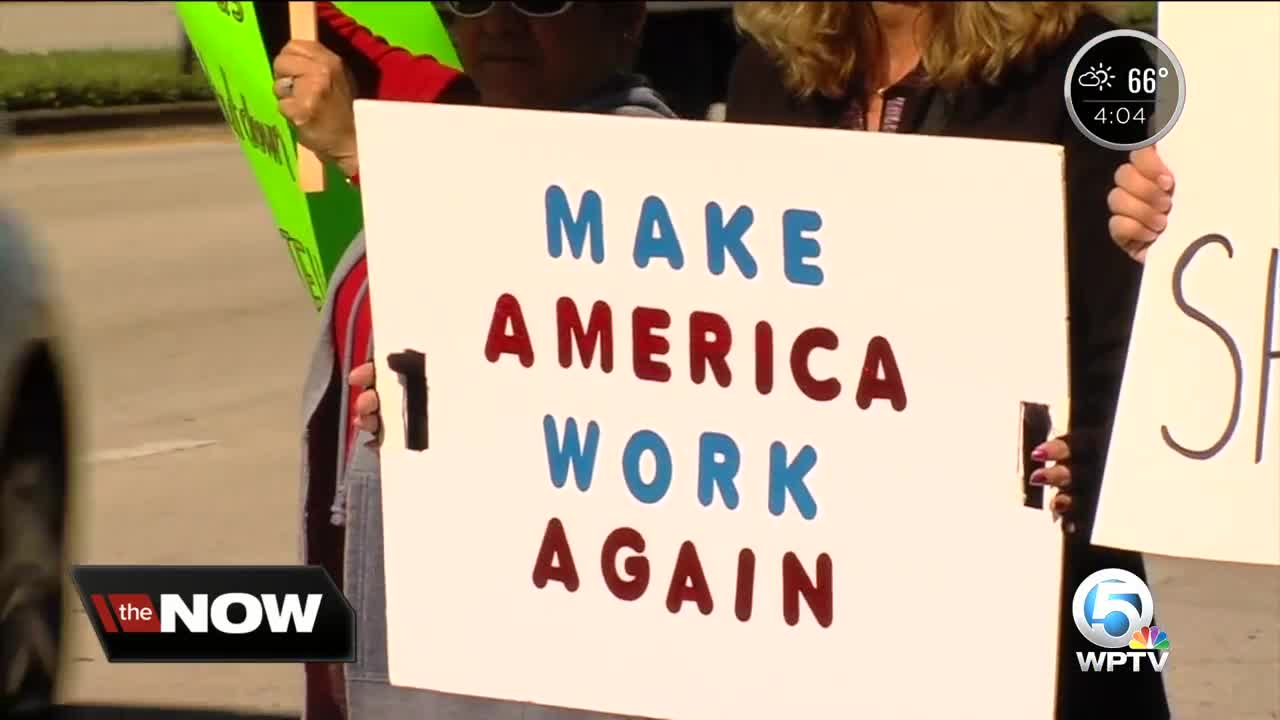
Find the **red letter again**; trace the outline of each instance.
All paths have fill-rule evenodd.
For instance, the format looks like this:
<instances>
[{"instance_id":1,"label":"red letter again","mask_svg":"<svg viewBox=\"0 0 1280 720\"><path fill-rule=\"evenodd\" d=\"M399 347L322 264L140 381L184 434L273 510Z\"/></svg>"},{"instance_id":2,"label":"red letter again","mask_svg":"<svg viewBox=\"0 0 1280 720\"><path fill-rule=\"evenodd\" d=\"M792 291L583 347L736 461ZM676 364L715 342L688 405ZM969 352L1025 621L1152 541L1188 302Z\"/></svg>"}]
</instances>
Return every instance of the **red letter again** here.
<instances>
[{"instance_id":1,"label":"red letter again","mask_svg":"<svg viewBox=\"0 0 1280 720\"><path fill-rule=\"evenodd\" d=\"M534 364L534 355L526 325L519 302L512 294L504 293L496 302L485 346L485 358L492 363L496 363L503 354L516 355L523 366L527 368ZM507 333L508 320L511 326L511 332Z\"/></svg>"},{"instance_id":2,"label":"red letter again","mask_svg":"<svg viewBox=\"0 0 1280 720\"><path fill-rule=\"evenodd\" d=\"M557 518L550 518L542 543L539 549L532 575L533 584L540 589L545 588L549 580L560 582L570 592L575 592L579 586L579 578L562 522Z\"/></svg>"},{"instance_id":3,"label":"red letter again","mask_svg":"<svg viewBox=\"0 0 1280 720\"><path fill-rule=\"evenodd\" d=\"M639 532L629 527L620 527L611 532L603 543L601 557L601 569L606 586L614 596L622 600L631 601L639 599L645 593L650 577L650 569L648 561L642 554L645 548L644 538ZM623 569L629 577L625 579L619 575L617 567L617 556L621 548L627 548L637 553L626 558L623 562Z\"/></svg>"},{"instance_id":4,"label":"red letter again","mask_svg":"<svg viewBox=\"0 0 1280 720\"><path fill-rule=\"evenodd\" d=\"M584 330L578 309L572 298L560 297L556 304L559 363L565 369L572 365L572 348L575 343L584 368L589 368L594 357L596 346L600 346L600 369L607 374L613 369L613 342L611 312L609 305L603 301L597 301L593 304L587 326Z\"/></svg>"},{"instance_id":5,"label":"red letter again","mask_svg":"<svg viewBox=\"0 0 1280 720\"><path fill-rule=\"evenodd\" d=\"M817 559L817 582L812 582L797 556L792 552L788 552L783 556L782 563L783 614L786 624L793 626L799 622L799 599L802 594L806 603L820 626L824 628L829 627L833 620L832 560L828 554L822 552Z\"/></svg>"},{"instance_id":6,"label":"red letter again","mask_svg":"<svg viewBox=\"0 0 1280 720\"><path fill-rule=\"evenodd\" d=\"M675 564L666 602L668 610L672 613L677 613L685 602L694 601L703 615L709 615L713 609L713 600L694 544L688 540L681 544Z\"/></svg>"},{"instance_id":7,"label":"red letter again","mask_svg":"<svg viewBox=\"0 0 1280 720\"><path fill-rule=\"evenodd\" d=\"M739 552L735 602L735 615L740 621L745 622L749 620L752 614L754 590L755 566L755 557L752 551L746 547Z\"/></svg>"}]
</instances>

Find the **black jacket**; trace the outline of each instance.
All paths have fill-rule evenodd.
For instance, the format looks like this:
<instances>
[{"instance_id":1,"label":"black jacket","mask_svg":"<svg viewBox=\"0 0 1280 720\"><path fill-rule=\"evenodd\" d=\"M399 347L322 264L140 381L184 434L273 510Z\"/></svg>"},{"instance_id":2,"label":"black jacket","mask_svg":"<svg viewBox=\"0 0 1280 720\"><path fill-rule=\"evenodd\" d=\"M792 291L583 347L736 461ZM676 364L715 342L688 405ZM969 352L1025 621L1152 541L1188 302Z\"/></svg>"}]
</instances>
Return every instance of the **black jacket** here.
<instances>
[{"instance_id":1,"label":"black jacket","mask_svg":"<svg viewBox=\"0 0 1280 720\"><path fill-rule=\"evenodd\" d=\"M1141 559L1137 554L1089 546L1085 540L1091 528L1135 310L1142 269L1110 240L1106 197L1113 185L1115 170L1127 160L1127 154L1098 147L1081 134L1068 115L1063 94L1066 72L1073 56L1089 39L1116 27L1098 15L1086 15L1063 43L1028 66L1009 72L997 86L973 87L948 94L946 119L940 134L948 136L1051 143L1065 147L1066 210L1068 267L1073 514L1080 531L1071 537L1063 561L1063 596L1060 609L1061 649L1058 716L1061 720L1168 719L1168 709L1160 677L1151 673L1080 673L1075 657L1076 650L1099 650L1083 639L1073 624L1070 605L1076 586L1095 570L1107 567L1123 568L1144 576ZM748 40L740 51L731 76L726 121L809 127L836 127L844 102L823 98L798 99L785 88L781 70L760 46ZM923 125L930 101L918 102L903 123L904 132ZM991 272L1008 272L1009 268L991 268Z\"/></svg>"}]
</instances>

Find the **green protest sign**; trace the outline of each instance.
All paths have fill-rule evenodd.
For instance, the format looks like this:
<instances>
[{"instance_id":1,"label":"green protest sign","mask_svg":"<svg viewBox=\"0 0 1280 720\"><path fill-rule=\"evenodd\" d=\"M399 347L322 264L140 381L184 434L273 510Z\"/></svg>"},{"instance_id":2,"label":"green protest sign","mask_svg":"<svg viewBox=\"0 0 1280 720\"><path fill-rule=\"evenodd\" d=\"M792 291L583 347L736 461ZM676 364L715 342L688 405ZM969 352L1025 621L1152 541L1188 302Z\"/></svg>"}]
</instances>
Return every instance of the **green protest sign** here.
<instances>
[{"instance_id":1,"label":"green protest sign","mask_svg":"<svg viewBox=\"0 0 1280 720\"><path fill-rule=\"evenodd\" d=\"M362 224L360 196L336 168L327 165L325 192L306 194L299 189L296 144L290 123L279 113L267 51L253 2L215 2L187 1L175 3L190 42L209 80L228 123L238 140L271 210L283 240L305 286L317 307L322 303L333 268ZM419 54L429 54L454 67L461 67L447 34L431 2L339 2L334 5L361 24L393 44Z\"/></svg>"},{"instance_id":2,"label":"green protest sign","mask_svg":"<svg viewBox=\"0 0 1280 720\"><path fill-rule=\"evenodd\" d=\"M333 3L344 13L395 46L404 48L414 53L431 55L450 67L460 70L461 64L446 30L432 2L398 2L357 0Z\"/></svg>"}]
</instances>

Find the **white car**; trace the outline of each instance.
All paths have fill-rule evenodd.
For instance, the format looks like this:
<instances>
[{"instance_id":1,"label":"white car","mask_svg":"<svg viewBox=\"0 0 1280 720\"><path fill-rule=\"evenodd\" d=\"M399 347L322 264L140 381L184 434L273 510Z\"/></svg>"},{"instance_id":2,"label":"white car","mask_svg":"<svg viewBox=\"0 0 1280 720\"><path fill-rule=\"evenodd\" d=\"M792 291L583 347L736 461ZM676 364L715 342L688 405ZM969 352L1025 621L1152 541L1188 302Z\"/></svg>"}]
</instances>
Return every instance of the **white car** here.
<instances>
[{"instance_id":1,"label":"white car","mask_svg":"<svg viewBox=\"0 0 1280 720\"><path fill-rule=\"evenodd\" d=\"M46 712L52 702L62 636L62 586L71 466L69 401L56 326L53 293L35 246L15 215L0 207L0 718L14 718Z\"/></svg>"}]
</instances>

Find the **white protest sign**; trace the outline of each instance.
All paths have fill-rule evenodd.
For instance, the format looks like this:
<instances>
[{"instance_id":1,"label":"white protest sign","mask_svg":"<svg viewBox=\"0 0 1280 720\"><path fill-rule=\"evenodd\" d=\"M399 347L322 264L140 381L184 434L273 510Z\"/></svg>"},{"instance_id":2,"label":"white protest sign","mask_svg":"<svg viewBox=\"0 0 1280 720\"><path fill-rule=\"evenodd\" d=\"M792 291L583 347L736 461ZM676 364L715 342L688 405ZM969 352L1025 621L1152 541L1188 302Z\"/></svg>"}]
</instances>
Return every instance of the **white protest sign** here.
<instances>
[{"instance_id":1,"label":"white protest sign","mask_svg":"<svg viewBox=\"0 0 1280 720\"><path fill-rule=\"evenodd\" d=\"M360 102L357 111L382 414L388 421L382 452L390 676L396 685L675 720L847 717L936 718L968 709L994 717L1049 718L1053 708L1061 536L1048 511L1023 507L1019 459L1020 402L1053 402L1066 396L1066 336L1063 282L1061 150L1050 146L472 108ZM427 428L419 434L405 403L415 379L390 365L425 356Z\"/></svg>"},{"instance_id":2,"label":"white protest sign","mask_svg":"<svg viewBox=\"0 0 1280 720\"><path fill-rule=\"evenodd\" d=\"M1170 224L1148 256L1093 537L1096 544L1177 556L1280 565L1280 323L1277 268L1280 234L1280 3L1193 2L1160 4L1159 35L1177 56L1186 74L1187 97L1181 118L1159 148L1178 182ZM1242 47L1249 57L1246 74L1239 73Z\"/></svg>"}]
</instances>

